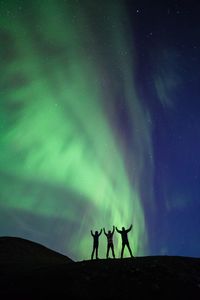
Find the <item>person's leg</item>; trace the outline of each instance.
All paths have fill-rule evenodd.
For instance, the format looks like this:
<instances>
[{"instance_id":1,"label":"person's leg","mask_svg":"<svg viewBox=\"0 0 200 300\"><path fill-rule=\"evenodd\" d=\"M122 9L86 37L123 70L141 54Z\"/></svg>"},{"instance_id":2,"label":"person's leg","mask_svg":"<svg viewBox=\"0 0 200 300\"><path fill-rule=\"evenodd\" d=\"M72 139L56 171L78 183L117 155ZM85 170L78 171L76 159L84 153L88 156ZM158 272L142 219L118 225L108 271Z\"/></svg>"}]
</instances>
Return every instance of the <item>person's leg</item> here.
<instances>
[{"instance_id":1,"label":"person's leg","mask_svg":"<svg viewBox=\"0 0 200 300\"><path fill-rule=\"evenodd\" d=\"M94 245L93 247L93 250L91 256L92 261L93 259L95 249Z\"/></svg>"},{"instance_id":2,"label":"person's leg","mask_svg":"<svg viewBox=\"0 0 200 300\"><path fill-rule=\"evenodd\" d=\"M114 247L113 243L112 245L111 243L111 247L113 258L115 258Z\"/></svg>"},{"instance_id":3,"label":"person's leg","mask_svg":"<svg viewBox=\"0 0 200 300\"><path fill-rule=\"evenodd\" d=\"M133 257L131 249L129 243L127 243L127 247L129 251L131 257Z\"/></svg>"},{"instance_id":4,"label":"person's leg","mask_svg":"<svg viewBox=\"0 0 200 300\"><path fill-rule=\"evenodd\" d=\"M121 257L122 259L123 257L123 255L125 244L122 244Z\"/></svg>"},{"instance_id":5,"label":"person's leg","mask_svg":"<svg viewBox=\"0 0 200 300\"><path fill-rule=\"evenodd\" d=\"M96 246L96 259L98 259L98 246Z\"/></svg>"},{"instance_id":6,"label":"person's leg","mask_svg":"<svg viewBox=\"0 0 200 300\"><path fill-rule=\"evenodd\" d=\"M108 243L107 246L107 251L106 258L110 257L109 256L110 245Z\"/></svg>"}]
</instances>

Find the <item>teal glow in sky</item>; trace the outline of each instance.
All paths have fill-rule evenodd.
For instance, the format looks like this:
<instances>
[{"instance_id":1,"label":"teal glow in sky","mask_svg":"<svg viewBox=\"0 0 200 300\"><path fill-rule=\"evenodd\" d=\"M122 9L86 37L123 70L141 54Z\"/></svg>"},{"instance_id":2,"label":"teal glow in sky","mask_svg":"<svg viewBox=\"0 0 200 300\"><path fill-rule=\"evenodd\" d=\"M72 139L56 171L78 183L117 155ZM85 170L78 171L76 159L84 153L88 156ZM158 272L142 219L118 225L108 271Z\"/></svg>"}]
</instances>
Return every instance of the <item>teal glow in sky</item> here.
<instances>
[{"instance_id":1,"label":"teal glow in sky","mask_svg":"<svg viewBox=\"0 0 200 300\"><path fill-rule=\"evenodd\" d=\"M28 8L25 2L20 10L17 0L15 5L8 2L5 10L11 13L1 16L1 32L5 40L2 50L1 68L3 75L1 79L1 137L0 141L1 153L0 157L1 173L0 187L1 191L0 204L5 216L9 216L10 222L16 225L14 230L8 226L3 232L4 235L16 235L35 240L64 253L75 259L85 259L90 257L92 241L89 229L98 230L102 227L109 229L114 225L128 227L132 222L134 227L130 235L130 243L135 255L148 253L148 238L140 189L143 171L146 163L151 166L153 161L152 155L150 117L147 110L141 104L134 83L134 69L135 59L134 48L130 42L129 29L126 13L122 4L113 5L105 2L100 8L88 1L83 5L74 1L33 1ZM124 103L120 110L128 110L131 142L127 150L124 140L124 132L116 125L116 94L121 91ZM106 249L106 238L102 236L100 243L100 256L104 257ZM150 189L153 168L149 167L146 189ZM120 253L120 237L116 232L115 237L116 254ZM128 159L131 155L131 167Z\"/></svg>"}]
</instances>

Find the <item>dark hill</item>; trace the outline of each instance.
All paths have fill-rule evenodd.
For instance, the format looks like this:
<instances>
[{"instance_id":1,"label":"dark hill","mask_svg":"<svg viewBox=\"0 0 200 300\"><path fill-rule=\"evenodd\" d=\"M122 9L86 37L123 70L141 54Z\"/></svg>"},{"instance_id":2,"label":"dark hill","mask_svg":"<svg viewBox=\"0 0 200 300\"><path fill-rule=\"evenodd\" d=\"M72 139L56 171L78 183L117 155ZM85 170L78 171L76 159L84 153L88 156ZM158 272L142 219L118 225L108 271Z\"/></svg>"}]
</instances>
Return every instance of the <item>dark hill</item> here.
<instances>
[{"instance_id":1,"label":"dark hill","mask_svg":"<svg viewBox=\"0 0 200 300\"><path fill-rule=\"evenodd\" d=\"M13 266L14 264L17 268L17 264L20 267L25 266L29 268L32 266L38 266L43 264L47 264L47 265L51 264L66 263L72 262L71 259L48 248L38 243L21 238L15 237L0 237L0 265Z\"/></svg>"},{"instance_id":2,"label":"dark hill","mask_svg":"<svg viewBox=\"0 0 200 300\"><path fill-rule=\"evenodd\" d=\"M9 250L6 255L6 261L0 260L0 297L3 299L49 299L52 297L55 299L81 299L134 299L151 298L157 296L161 299L168 299L176 297L185 297L188 299L200 299L200 258L172 256L156 256L121 259L102 259L91 261L72 262L71 260L61 255L42 246L28 241L28 246L26 246L26 240L22 242L23 246L19 246L16 239L9 238L6 242L0 244L0 257L2 258L5 253L5 244L8 250L17 244L16 261L20 268L15 267L16 263L13 251ZM37 258L34 262L34 269L30 259L33 253ZM26 257L26 249L28 249L27 258L21 259L22 255ZM9 262L9 253L12 254L12 258ZM21 257L20 251L23 252ZM50 255L51 259L47 257Z\"/></svg>"}]
</instances>

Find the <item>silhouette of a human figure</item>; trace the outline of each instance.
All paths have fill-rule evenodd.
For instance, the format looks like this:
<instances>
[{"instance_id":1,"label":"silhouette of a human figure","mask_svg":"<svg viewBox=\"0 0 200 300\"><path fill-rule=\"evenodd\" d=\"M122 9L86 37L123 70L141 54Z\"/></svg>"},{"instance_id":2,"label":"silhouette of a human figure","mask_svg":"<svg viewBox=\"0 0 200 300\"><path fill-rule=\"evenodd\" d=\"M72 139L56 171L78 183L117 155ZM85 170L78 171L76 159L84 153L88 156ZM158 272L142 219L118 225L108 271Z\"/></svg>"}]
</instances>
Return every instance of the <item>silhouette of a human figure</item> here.
<instances>
[{"instance_id":1,"label":"silhouette of a human figure","mask_svg":"<svg viewBox=\"0 0 200 300\"><path fill-rule=\"evenodd\" d=\"M96 257L97 260L98 258L98 252L99 240L99 236L100 236L102 232L102 228L98 234L98 230L97 232L96 230L94 235L91 229L91 234L93 237L93 249L91 257L92 260L94 256L94 252L95 253Z\"/></svg>"},{"instance_id":2,"label":"silhouette of a human figure","mask_svg":"<svg viewBox=\"0 0 200 300\"><path fill-rule=\"evenodd\" d=\"M114 225L113 228L112 233L110 229L106 234L105 228L103 228L104 234L106 235L107 239L107 251L106 258L109 258L109 252L111 248L112 252L113 258L115 258L114 247L113 240L113 236L115 229Z\"/></svg>"},{"instance_id":3,"label":"silhouette of a human figure","mask_svg":"<svg viewBox=\"0 0 200 300\"><path fill-rule=\"evenodd\" d=\"M117 232L121 234L122 242L121 258L123 258L123 254L125 246L127 246L128 249L131 257L133 257L131 249L129 244L128 237L128 233L132 228L132 223L131 225L126 231L124 227L122 227L122 230L118 230L117 226L116 228Z\"/></svg>"}]
</instances>

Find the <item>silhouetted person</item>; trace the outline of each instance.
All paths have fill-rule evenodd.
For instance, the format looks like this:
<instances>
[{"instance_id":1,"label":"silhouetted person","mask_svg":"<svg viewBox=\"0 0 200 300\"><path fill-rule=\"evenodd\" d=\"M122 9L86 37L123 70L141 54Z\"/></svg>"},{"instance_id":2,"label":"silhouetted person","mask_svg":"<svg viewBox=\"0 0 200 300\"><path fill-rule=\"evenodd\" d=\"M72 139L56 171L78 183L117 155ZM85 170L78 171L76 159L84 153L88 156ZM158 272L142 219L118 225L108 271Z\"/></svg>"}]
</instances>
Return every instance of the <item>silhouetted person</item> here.
<instances>
[{"instance_id":1,"label":"silhouetted person","mask_svg":"<svg viewBox=\"0 0 200 300\"><path fill-rule=\"evenodd\" d=\"M113 236L115 229L114 225L113 228L112 233L110 229L106 234L105 228L103 228L104 234L106 235L107 239L107 252L106 256L108 259L109 255L110 248L112 251L113 258L115 258L114 247L113 240Z\"/></svg>"},{"instance_id":2,"label":"silhouetted person","mask_svg":"<svg viewBox=\"0 0 200 300\"><path fill-rule=\"evenodd\" d=\"M91 229L91 234L93 237L93 249L91 257L92 260L95 252L96 256L96 259L98 259L98 252L99 240L99 236L100 236L102 232L102 228L98 234L98 230L97 232L96 230L94 235Z\"/></svg>"},{"instance_id":3,"label":"silhouetted person","mask_svg":"<svg viewBox=\"0 0 200 300\"><path fill-rule=\"evenodd\" d=\"M126 231L124 227L122 227L122 230L118 230L116 226L116 228L117 232L121 234L122 242L121 258L123 258L123 254L125 246L127 246L128 249L131 257L133 257L131 249L129 244L128 237L128 233L132 228L132 223L131 225Z\"/></svg>"}]
</instances>

